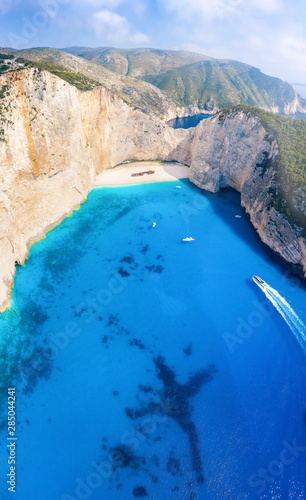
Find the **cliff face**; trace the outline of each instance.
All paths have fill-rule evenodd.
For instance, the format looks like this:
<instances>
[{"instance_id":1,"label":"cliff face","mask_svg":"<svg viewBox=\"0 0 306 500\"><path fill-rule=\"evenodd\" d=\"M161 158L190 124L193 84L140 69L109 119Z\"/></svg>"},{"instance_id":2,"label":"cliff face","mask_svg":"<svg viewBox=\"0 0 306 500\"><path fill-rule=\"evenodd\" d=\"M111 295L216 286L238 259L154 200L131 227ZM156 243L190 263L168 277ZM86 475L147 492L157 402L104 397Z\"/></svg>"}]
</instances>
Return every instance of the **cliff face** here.
<instances>
[{"instance_id":1,"label":"cliff face","mask_svg":"<svg viewBox=\"0 0 306 500\"><path fill-rule=\"evenodd\" d=\"M9 294L15 271L15 263L24 264L30 244L46 235L46 231L58 223L84 200L93 186L95 177L103 170L125 161L158 159L163 160L175 160L190 166L190 180L201 188L214 192L227 185L241 193L241 202L250 216L251 221L263 242L289 262L301 266L306 277L306 241L301 229L289 223L285 216L274 209L271 202L276 185L275 172L267 160L275 158L279 150L276 142L270 140L266 130L256 116L249 116L242 112L231 112L204 120L195 128L188 131L172 129L156 116L146 114L125 103L119 96L102 87L84 93L56 76L44 71L40 72L32 68L0 76L0 310L4 310L9 304ZM296 191L294 199L299 206L306 207L306 197L304 189Z\"/></svg>"},{"instance_id":2,"label":"cliff face","mask_svg":"<svg viewBox=\"0 0 306 500\"><path fill-rule=\"evenodd\" d=\"M286 115L294 115L297 113L301 113L306 114L306 102L295 90L295 96L292 102L284 105L283 109L279 109L275 112L279 113L282 113Z\"/></svg>"},{"instance_id":3,"label":"cliff face","mask_svg":"<svg viewBox=\"0 0 306 500\"><path fill-rule=\"evenodd\" d=\"M31 69L4 75L0 78L0 205L0 307L2 311L8 306L10 288L15 272L15 262L22 265L27 255L29 246L36 240L44 236L46 232L85 200L93 185L95 176L104 169L127 160L165 159L186 134L184 131L174 131L157 118L149 116L129 106L120 98L102 87L97 88L91 92L82 92L48 72L40 72Z\"/></svg>"},{"instance_id":4,"label":"cliff face","mask_svg":"<svg viewBox=\"0 0 306 500\"><path fill-rule=\"evenodd\" d=\"M163 95L160 99L168 98L168 108L175 103L181 108L179 116L183 116L205 112L213 114L224 108L244 103L261 108L274 113L294 114L298 112L306 113L306 103L295 91L291 85L276 78L263 74L259 69L237 61L215 59L202 55L189 52L153 49L134 49L71 47L64 49L66 57L61 50L56 50L56 59L52 61L64 65L70 64L82 66L80 59L86 60L88 65L86 69L96 73L98 67L108 71L107 81L112 73L121 78L127 77L136 82L149 82L151 86L161 90ZM24 52L25 59L39 56L50 59L54 53L54 49L33 49ZM100 82L105 86L105 79ZM144 95L144 88L140 94ZM70 56L69 62L66 54ZM133 102L138 106L137 100ZM144 100L142 96L140 102Z\"/></svg>"},{"instance_id":5,"label":"cliff face","mask_svg":"<svg viewBox=\"0 0 306 500\"><path fill-rule=\"evenodd\" d=\"M267 167L267 160L273 159L278 152L277 142L268 140L267 133L257 117L250 117L241 112L229 114L222 119L218 116L202 121L195 129L191 129L187 138L178 146L175 156L177 160L186 163L191 166L190 173L190 180L200 188L216 193L220 188L231 187L241 193L241 203L248 214L262 241L287 261L301 267L306 277L306 240L300 228L289 223L285 216L272 207L272 197L276 184L275 173L272 166ZM297 193L301 205L301 193Z\"/></svg>"}]
</instances>

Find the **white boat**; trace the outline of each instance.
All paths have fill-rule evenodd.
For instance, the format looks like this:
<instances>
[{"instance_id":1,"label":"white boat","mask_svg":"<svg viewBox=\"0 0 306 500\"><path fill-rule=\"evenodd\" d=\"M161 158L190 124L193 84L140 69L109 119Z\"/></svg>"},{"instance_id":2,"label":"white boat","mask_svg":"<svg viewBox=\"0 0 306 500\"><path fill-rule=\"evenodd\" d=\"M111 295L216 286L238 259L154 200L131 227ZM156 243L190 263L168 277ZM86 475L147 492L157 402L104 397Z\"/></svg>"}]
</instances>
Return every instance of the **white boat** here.
<instances>
[{"instance_id":1,"label":"white boat","mask_svg":"<svg viewBox=\"0 0 306 500\"><path fill-rule=\"evenodd\" d=\"M175 186L176 188L181 189L183 187L181 186Z\"/></svg>"},{"instance_id":2,"label":"white boat","mask_svg":"<svg viewBox=\"0 0 306 500\"><path fill-rule=\"evenodd\" d=\"M235 218L241 218L241 216L239 215L235 215Z\"/></svg>"},{"instance_id":3,"label":"white boat","mask_svg":"<svg viewBox=\"0 0 306 500\"><path fill-rule=\"evenodd\" d=\"M152 227L154 228L156 226L156 222L153 222Z\"/></svg>"},{"instance_id":4,"label":"white boat","mask_svg":"<svg viewBox=\"0 0 306 500\"><path fill-rule=\"evenodd\" d=\"M194 238L190 237L187 237L182 240L184 241L194 241Z\"/></svg>"},{"instance_id":5,"label":"white boat","mask_svg":"<svg viewBox=\"0 0 306 500\"><path fill-rule=\"evenodd\" d=\"M253 280L257 283L261 285L264 285L265 284L264 280L263 280L259 277L255 275L253 276Z\"/></svg>"}]
</instances>

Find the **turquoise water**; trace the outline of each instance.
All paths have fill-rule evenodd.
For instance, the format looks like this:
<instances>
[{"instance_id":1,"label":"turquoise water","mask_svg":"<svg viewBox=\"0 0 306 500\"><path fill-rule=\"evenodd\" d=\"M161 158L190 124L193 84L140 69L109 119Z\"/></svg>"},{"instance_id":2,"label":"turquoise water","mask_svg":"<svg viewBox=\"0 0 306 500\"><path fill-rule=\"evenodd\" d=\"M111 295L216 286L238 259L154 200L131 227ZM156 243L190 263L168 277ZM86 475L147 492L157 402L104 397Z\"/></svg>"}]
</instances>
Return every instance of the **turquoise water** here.
<instances>
[{"instance_id":1,"label":"turquoise water","mask_svg":"<svg viewBox=\"0 0 306 500\"><path fill-rule=\"evenodd\" d=\"M17 270L12 309L0 317L2 350L6 360L3 366L9 372L2 379L4 390L15 385L17 389L17 491L13 498L20 500L61 500L82 499L103 500L144 498L160 500L177 499L225 500L248 499L305 499L306 424L305 289L261 244L240 206L239 195L230 191L208 196L185 180L173 182L116 188L96 188L79 210L32 247L26 264ZM6 445L7 431L3 429L1 443L1 479L8 473ZM0 488L1 499L12 498L3 479ZM251 280L255 273L267 283L261 287ZM181 242L187 234L196 239L192 243Z\"/></svg>"}]
</instances>

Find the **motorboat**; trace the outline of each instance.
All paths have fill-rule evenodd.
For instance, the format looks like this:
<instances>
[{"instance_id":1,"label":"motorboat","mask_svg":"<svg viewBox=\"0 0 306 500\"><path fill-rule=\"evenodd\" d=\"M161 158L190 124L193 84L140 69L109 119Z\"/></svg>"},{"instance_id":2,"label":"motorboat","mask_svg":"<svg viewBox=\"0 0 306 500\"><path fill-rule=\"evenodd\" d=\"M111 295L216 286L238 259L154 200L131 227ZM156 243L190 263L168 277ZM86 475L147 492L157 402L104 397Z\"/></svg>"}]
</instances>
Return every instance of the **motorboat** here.
<instances>
[{"instance_id":1,"label":"motorboat","mask_svg":"<svg viewBox=\"0 0 306 500\"><path fill-rule=\"evenodd\" d=\"M187 237L182 240L185 241L189 242L190 241L194 241L194 238L190 237L187 236Z\"/></svg>"},{"instance_id":2,"label":"motorboat","mask_svg":"<svg viewBox=\"0 0 306 500\"><path fill-rule=\"evenodd\" d=\"M253 279L254 281L259 284L262 285L265 283L264 280L263 280L259 277L255 275L254 274Z\"/></svg>"}]
</instances>

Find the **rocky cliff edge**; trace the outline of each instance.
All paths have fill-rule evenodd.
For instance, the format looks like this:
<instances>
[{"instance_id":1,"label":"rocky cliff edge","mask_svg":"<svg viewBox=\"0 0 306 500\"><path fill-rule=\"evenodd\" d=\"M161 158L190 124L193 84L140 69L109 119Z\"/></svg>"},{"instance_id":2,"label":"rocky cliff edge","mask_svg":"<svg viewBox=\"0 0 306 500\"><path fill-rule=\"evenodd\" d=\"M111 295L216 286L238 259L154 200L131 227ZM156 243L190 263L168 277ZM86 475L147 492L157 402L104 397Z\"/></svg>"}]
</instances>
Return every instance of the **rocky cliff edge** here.
<instances>
[{"instance_id":1,"label":"rocky cliff edge","mask_svg":"<svg viewBox=\"0 0 306 500\"><path fill-rule=\"evenodd\" d=\"M178 147L174 156L177 160L190 165L190 180L199 187L211 192L217 192L220 188L230 187L241 193L241 203L250 217L251 222L257 231L262 241L289 263L298 267L306 278L306 242L304 229L287 220L285 215L273 208L273 197L277 183L275 171L273 167L273 161L278 153L278 146L275 140L271 139L262 125L258 117L248 115L243 112L235 111L224 116L220 114L203 121L195 128L190 130L189 134ZM269 158L272 160L270 167L267 167Z\"/></svg>"},{"instance_id":2,"label":"rocky cliff edge","mask_svg":"<svg viewBox=\"0 0 306 500\"><path fill-rule=\"evenodd\" d=\"M16 264L23 264L27 256L29 247L85 200L94 183L95 176L103 170L129 160L143 160L166 159L186 135L186 131L176 131L154 116L149 116L132 107L103 87L99 87L89 92L82 92L49 72L30 69L0 76L0 287L0 307L2 311L8 307L10 291L14 276Z\"/></svg>"}]
</instances>

